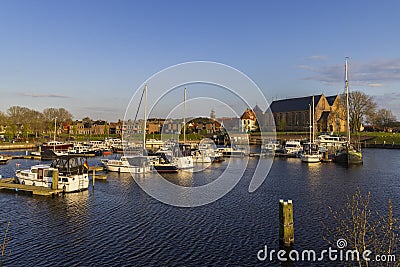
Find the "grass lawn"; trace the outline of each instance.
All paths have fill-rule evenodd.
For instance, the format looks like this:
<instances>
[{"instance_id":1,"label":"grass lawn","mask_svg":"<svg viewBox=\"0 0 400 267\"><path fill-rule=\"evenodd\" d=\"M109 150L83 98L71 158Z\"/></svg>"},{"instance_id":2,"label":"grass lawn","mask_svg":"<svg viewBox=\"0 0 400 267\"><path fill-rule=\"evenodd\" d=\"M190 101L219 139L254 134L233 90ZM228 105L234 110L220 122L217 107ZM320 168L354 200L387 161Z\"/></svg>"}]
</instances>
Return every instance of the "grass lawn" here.
<instances>
[{"instance_id":1,"label":"grass lawn","mask_svg":"<svg viewBox=\"0 0 400 267\"><path fill-rule=\"evenodd\" d=\"M384 144L382 143L390 144L394 143L395 144L400 144L400 133L396 133L378 132L363 132L359 135L363 137L367 137L372 138L368 140L367 143L371 143Z\"/></svg>"}]
</instances>

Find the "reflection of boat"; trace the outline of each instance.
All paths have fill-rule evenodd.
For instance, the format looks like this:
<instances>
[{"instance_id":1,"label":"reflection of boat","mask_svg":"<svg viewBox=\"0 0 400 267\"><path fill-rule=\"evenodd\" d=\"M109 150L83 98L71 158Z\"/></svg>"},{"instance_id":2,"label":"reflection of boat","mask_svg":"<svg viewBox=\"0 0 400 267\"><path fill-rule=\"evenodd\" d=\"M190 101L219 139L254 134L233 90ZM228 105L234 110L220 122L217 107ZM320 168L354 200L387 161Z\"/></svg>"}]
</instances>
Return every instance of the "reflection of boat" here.
<instances>
[{"instance_id":1,"label":"reflection of boat","mask_svg":"<svg viewBox=\"0 0 400 267\"><path fill-rule=\"evenodd\" d=\"M0 164L7 164L8 158L7 158L2 155L0 155Z\"/></svg>"},{"instance_id":2,"label":"reflection of boat","mask_svg":"<svg viewBox=\"0 0 400 267\"><path fill-rule=\"evenodd\" d=\"M152 169L149 161L147 157L143 156L123 156L118 160L112 160L110 159L105 162L102 163L104 163L107 170L107 171L123 173L146 173L151 171Z\"/></svg>"},{"instance_id":3,"label":"reflection of boat","mask_svg":"<svg viewBox=\"0 0 400 267\"><path fill-rule=\"evenodd\" d=\"M363 160L361 150L361 148L357 149L351 144L350 133L350 123L349 98L348 75L348 66L347 59L346 57L345 66L345 78L346 100L346 110L347 120L346 127L347 137L347 141L343 148L339 150L338 151L335 156L334 160L338 163L346 165L350 165L363 164Z\"/></svg>"},{"instance_id":4,"label":"reflection of boat","mask_svg":"<svg viewBox=\"0 0 400 267\"><path fill-rule=\"evenodd\" d=\"M85 159L81 157L64 156L54 160L50 165L36 165L26 170L16 170L16 176L19 183L27 185L38 186L62 190L67 193L72 192L85 190L88 188L89 182L88 174L85 170Z\"/></svg>"}]
</instances>

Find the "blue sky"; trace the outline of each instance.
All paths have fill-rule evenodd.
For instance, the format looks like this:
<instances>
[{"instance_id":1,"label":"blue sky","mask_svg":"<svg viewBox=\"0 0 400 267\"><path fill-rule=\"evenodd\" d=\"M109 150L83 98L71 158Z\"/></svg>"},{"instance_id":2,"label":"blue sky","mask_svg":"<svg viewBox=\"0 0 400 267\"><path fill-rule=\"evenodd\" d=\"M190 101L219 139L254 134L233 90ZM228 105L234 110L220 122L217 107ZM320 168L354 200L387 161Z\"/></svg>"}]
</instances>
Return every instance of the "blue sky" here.
<instances>
[{"instance_id":1,"label":"blue sky","mask_svg":"<svg viewBox=\"0 0 400 267\"><path fill-rule=\"evenodd\" d=\"M343 92L344 58L350 56L350 90L360 90L374 96L380 107L390 108L400 120L400 30L399 1L172 1L103 1L99 0L67 1L38 1L1 0L0 5L0 110L5 111L9 106L16 105L42 110L47 107L65 107L78 119L87 116L96 119L116 120L123 117L130 99L137 88L153 74L175 64L197 60L214 61L229 65L245 73L260 87L268 101L279 98L293 97L324 93L329 95Z\"/></svg>"}]
</instances>

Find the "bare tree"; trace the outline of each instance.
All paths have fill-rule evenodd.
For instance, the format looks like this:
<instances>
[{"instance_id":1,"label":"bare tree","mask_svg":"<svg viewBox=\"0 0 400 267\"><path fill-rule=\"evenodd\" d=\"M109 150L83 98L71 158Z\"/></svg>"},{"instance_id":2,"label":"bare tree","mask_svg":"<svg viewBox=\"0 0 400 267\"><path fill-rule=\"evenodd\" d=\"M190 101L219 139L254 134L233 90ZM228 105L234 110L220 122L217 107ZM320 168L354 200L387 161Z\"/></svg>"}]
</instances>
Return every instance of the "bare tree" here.
<instances>
[{"instance_id":1,"label":"bare tree","mask_svg":"<svg viewBox=\"0 0 400 267\"><path fill-rule=\"evenodd\" d=\"M360 256L357 260L358 266L400 266L400 255L399 246L400 240L399 236L400 226L400 219L393 217L393 206L390 198L388 201L388 215L382 215L377 212L373 212L370 207L370 193L364 196L361 193L359 188L352 197L347 196L347 202L344 208L338 211L330 209L332 219L333 227L324 225L326 232L325 238L331 245L335 245L338 240L345 238L347 242L346 249L355 250L361 255L367 250L371 251L376 255L395 255L395 260L391 261L373 262L371 263ZM354 262L348 263L353 266Z\"/></svg>"},{"instance_id":2,"label":"bare tree","mask_svg":"<svg viewBox=\"0 0 400 267\"><path fill-rule=\"evenodd\" d=\"M5 114L1 111L0 112L0 131L2 131L4 126L6 126L7 122L7 118Z\"/></svg>"},{"instance_id":3,"label":"bare tree","mask_svg":"<svg viewBox=\"0 0 400 267\"><path fill-rule=\"evenodd\" d=\"M350 130L353 132L358 132L364 122L368 120L369 118L374 116L376 108L376 104L371 96L359 91L354 91L349 93L349 104ZM345 96L342 97L342 102L346 104Z\"/></svg>"},{"instance_id":4,"label":"bare tree","mask_svg":"<svg viewBox=\"0 0 400 267\"><path fill-rule=\"evenodd\" d=\"M67 122L72 122L72 115L70 112L63 108L47 108L43 110L43 115L46 122L47 127L47 131L48 130L54 131L54 123L56 117L57 119L58 125L60 125Z\"/></svg>"},{"instance_id":5,"label":"bare tree","mask_svg":"<svg viewBox=\"0 0 400 267\"><path fill-rule=\"evenodd\" d=\"M375 113L373 118L372 119L373 124L377 126L379 126L385 129L386 130L387 128L392 126L396 120L396 117L392 114L391 110L384 109L380 109Z\"/></svg>"},{"instance_id":6,"label":"bare tree","mask_svg":"<svg viewBox=\"0 0 400 267\"><path fill-rule=\"evenodd\" d=\"M28 114L29 110L28 108L24 107L17 106L13 106L9 108L8 108L6 112L8 120L7 121L7 129L12 138L13 137L17 135L25 129L29 128L28 124L29 120L26 115Z\"/></svg>"}]
</instances>

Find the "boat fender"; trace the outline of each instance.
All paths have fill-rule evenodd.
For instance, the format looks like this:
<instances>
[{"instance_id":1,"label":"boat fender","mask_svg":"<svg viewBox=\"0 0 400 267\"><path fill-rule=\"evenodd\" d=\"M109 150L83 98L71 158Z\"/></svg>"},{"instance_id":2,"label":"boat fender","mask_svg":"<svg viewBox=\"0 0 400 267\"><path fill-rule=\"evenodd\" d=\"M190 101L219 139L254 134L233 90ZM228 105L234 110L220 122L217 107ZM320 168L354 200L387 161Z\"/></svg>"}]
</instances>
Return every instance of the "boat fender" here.
<instances>
[{"instance_id":1,"label":"boat fender","mask_svg":"<svg viewBox=\"0 0 400 267\"><path fill-rule=\"evenodd\" d=\"M25 181L21 181L23 182L20 184L25 185Z\"/></svg>"},{"instance_id":2,"label":"boat fender","mask_svg":"<svg viewBox=\"0 0 400 267\"><path fill-rule=\"evenodd\" d=\"M34 181L32 185L35 186L36 186L36 185Z\"/></svg>"},{"instance_id":3,"label":"boat fender","mask_svg":"<svg viewBox=\"0 0 400 267\"><path fill-rule=\"evenodd\" d=\"M63 193L67 192L66 191L66 185L64 183L63 188Z\"/></svg>"},{"instance_id":4,"label":"boat fender","mask_svg":"<svg viewBox=\"0 0 400 267\"><path fill-rule=\"evenodd\" d=\"M118 168L118 173L120 173L120 168Z\"/></svg>"}]
</instances>

